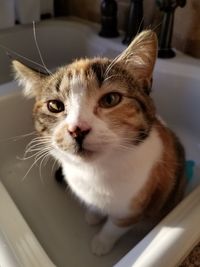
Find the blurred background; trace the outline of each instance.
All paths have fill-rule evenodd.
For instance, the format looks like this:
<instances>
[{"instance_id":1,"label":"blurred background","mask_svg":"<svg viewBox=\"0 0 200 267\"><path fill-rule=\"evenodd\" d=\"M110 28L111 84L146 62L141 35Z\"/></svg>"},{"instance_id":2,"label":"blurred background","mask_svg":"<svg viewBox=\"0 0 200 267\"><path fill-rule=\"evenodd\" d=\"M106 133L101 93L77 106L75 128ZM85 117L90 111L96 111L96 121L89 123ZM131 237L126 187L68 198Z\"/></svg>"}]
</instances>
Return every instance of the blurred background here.
<instances>
[{"instance_id":1,"label":"blurred background","mask_svg":"<svg viewBox=\"0 0 200 267\"><path fill-rule=\"evenodd\" d=\"M188 0L186 6L183 8L177 8L175 12L174 30L173 35L172 45L179 50L189 54L195 57L200 57L200 0ZM55 14L64 16L67 15L77 16L91 21L100 22L100 0L55 0ZM149 25L158 30L160 29L159 25L161 24L162 20L163 14L158 8L155 0L143 0L144 14L144 27L149 27ZM126 29L128 13L129 12L130 0L117 0L118 8L118 27L124 30Z\"/></svg>"},{"instance_id":2,"label":"blurred background","mask_svg":"<svg viewBox=\"0 0 200 267\"><path fill-rule=\"evenodd\" d=\"M4 28L11 27L16 23L26 24L27 23L31 23L33 20L38 21L41 19L46 19L55 16L74 16L99 23L101 19L100 9L101 1L99 0L0 0L0 29ZM173 33L172 46L183 52L191 55L200 58L200 0L187 0L187 5L183 8L177 8L175 12L175 17ZM159 32L163 14L158 8L156 4L156 0L140 0L143 1L144 11L144 27L148 27L155 28L157 32ZM127 24L127 20L131 0L116 0L118 7L118 11L117 15L118 19L118 28L122 30L126 30Z\"/></svg>"}]
</instances>

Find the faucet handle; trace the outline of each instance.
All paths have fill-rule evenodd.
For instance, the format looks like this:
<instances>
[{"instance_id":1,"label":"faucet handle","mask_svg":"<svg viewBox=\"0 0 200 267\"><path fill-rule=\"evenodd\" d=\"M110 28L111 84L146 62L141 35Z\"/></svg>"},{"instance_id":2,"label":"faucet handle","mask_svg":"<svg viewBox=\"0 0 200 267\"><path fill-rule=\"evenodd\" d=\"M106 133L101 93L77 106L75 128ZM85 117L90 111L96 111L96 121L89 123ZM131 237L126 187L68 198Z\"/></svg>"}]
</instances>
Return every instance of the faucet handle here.
<instances>
[{"instance_id":1,"label":"faucet handle","mask_svg":"<svg viewBox=\"0 0 200 267\"><path fill-rule=\"evenodd\" d=\"M178 6L183 7L186 5L186 0L156 0L156 3L160 10L165 12L169 12L175 10Z\"/></svg>"}]
</instances>

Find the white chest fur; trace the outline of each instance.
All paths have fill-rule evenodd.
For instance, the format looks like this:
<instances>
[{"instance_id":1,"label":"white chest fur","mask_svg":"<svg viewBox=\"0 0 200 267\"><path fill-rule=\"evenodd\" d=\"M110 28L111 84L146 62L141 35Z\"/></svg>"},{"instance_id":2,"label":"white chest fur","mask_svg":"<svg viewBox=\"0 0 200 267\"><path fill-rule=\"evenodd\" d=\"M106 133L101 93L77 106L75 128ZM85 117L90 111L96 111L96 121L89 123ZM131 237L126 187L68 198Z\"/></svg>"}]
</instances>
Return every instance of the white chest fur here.
<instances>
[{"instance_id":1,"label":"white chest fur","mask_svg":"<svg viewBox=\"0 0 200 267\"><path fill-rule=\"evenodd\" d=\"M134 198L149 178L149 175L153 165L159 160L162 152L162 143L155 129L154 129L146 140L131 151L124 152L114 151L113 154L103 160L91 163L82 163L80 164L70 163L65 160L61 160L62 162L64 174L69 185L74 193L84 202L88 205L95 207L110 215L118 217L119 216L129 216L129 208L131 200Z\"/></svg>"}]
</instances>

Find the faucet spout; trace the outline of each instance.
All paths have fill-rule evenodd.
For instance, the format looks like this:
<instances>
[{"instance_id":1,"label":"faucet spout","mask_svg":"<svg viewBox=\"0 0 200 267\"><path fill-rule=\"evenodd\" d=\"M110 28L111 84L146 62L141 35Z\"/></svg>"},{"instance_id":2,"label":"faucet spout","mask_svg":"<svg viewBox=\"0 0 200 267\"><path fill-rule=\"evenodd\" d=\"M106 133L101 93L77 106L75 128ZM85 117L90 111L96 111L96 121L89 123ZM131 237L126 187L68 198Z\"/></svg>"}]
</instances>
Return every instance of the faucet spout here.
<instances>
[{"instance_id":1,"label":"faucet spout","mask_svg":"<svg viewBox=\"0 0 200 267\"><path fill-rule=\"evenodd\" d=\"M124 44L129 44L136 35L143 30L143 0L131 0L130 4L128 21L127 28L124 40L121 42Z\"/></svg>"},{"instance_id":2,"label":"faucet spout","mask_svg":"<svg viewBox=\"0 0 200 267\"><path fill-rule=\"evenodd\" d=\"M161 28L161 32L159 38L159 44L158 57L163 58L170 58L175 57L176 53L174 51L171 47L172 33L173 33L174 17L175 10L178 6L183 7L184 7L186 3L186 0L156 0L156 2L160 10L164 12L163 22Z\"/></svg>"}]
</instances>

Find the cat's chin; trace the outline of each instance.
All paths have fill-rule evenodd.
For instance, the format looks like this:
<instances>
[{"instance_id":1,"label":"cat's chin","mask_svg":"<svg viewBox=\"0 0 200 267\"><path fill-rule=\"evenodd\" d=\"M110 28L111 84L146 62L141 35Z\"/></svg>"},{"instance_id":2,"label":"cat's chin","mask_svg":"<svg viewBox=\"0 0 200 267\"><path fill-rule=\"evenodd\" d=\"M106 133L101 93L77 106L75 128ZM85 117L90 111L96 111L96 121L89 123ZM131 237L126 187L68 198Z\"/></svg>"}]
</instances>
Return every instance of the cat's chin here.
<instances>
[{"instance_id":1,"label":"cat's chin","mask_svg":"<svg viewBox=\"0 0 200 267\"><path fill-rule=\"evenodd\" d=\"M53 156L60 159L60 155L64 161L67 160L78 162L85 161L85 162L92 161L100 157L101 152L89 150L87 149L82 149L82 150L71 152L68 151L68 152L60 150L58 150L54 151Z\"/></svg>"},{"instance_id":2,"label":"cat's chin","mask_svg":"<svg viewBox=\"0 0 200 267\"><path fill-rule=\"evenodd\" d=\"M76 149L64 150L59 147L56 145L51 154L59 160L64 161L83 162L89 162L99 160L108 156L113 149L109 145L100 147L87 147Z\"/></svg>"}]
</instances>

